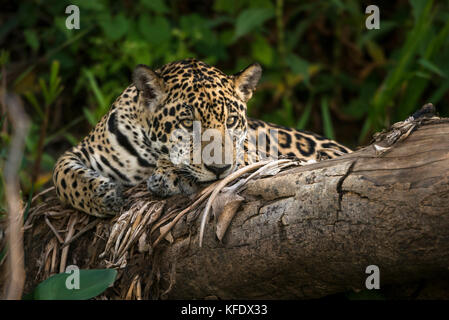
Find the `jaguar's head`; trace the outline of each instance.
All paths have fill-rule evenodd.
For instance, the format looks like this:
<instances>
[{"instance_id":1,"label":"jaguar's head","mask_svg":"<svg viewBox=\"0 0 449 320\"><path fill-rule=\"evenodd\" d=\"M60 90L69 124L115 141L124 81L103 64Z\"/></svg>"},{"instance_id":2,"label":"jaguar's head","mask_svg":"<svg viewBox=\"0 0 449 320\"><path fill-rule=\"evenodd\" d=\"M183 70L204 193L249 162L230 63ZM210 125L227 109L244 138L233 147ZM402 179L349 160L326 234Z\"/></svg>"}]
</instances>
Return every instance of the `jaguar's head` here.
<instances>
[{"instance_id":1,"label":"jaguar's head","mask_svg":"<svg viewBox=\"0 0 449 320\"><path fill-rule=\"evenodd\" d=\"M134 83L139 92L138 105L146 110L149 136L153 148L158 151L160 159L168 159L183 173L200 182L212 181L227 175L236 169L238 163L242 163L243 145L247 131L247 112L246 102L250 99L261 76L262 70L259 64L253 64L236 74L228 76L216 68L194 59L189 59L168 64L159 69L154 71L143 65L138 65L134 71L133 78Z\"/></svg>"}]
</instances>

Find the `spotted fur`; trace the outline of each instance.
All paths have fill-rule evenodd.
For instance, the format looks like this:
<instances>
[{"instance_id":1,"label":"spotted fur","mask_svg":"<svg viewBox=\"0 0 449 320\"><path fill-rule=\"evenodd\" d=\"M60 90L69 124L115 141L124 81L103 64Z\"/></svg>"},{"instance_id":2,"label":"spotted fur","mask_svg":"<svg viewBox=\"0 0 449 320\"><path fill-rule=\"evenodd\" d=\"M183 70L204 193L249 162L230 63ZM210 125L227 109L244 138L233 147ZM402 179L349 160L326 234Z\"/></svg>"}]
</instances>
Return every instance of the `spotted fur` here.
<instances>
[{"instance_id":1,"label":"spotted fur","mask_svg":"<svg viewBox=\"0 0 449 320\"><path fill-rule=\"evenodd\" d=\"M122 187L132 186L146 180L150 191L156 195L165 196L182 193L189 194L195 192L199 183L211 181L224 177L240 166L260 160L261 154L257 152L255 132L268 134L265 145L266 153L273 152L306 160L317 160L334 157L351 151L338 143L316 134L284 127L247 117L246 102L250 99L261 76L261 67L257 64L251 65L239 73L229 76L215 68L193 58L164 65L154 71L143 65L137 66L133 74L133 82L115 101L108 112L90 133L80 143L63 154L57 161L53 176L57 194L63 202L92 215L103 217L118 213L123 202ZM190 126L193 120L200 121L202 129L214 129L225 135L229 132L239 133L234 143L243 143L243 157L235 147L232 152L232 163L219 164L205 163L174 164L169 155L190 151L193 144L178 145L170 139L173 132L188 132L192 130ZM277 132L277 141L271 139L272 132ZM203 141L201 148L207 146Z\"/></svg>"}]
</instances>

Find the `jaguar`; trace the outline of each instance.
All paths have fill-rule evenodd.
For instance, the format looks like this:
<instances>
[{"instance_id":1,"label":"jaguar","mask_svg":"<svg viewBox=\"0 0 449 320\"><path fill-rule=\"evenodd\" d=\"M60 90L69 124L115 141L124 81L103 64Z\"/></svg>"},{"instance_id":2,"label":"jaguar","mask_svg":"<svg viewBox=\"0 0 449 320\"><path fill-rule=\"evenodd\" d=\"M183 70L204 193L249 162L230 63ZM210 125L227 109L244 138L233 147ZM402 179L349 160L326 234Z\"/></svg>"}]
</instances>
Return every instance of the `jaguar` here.
<instances>
[{"instance_id":1,"label":"jaguar","mask_svg":"<svg viewBox=\"0 0 449 320\"><path fill-rule=\"evenodd\" d=\"M87 136L77 145L68 150L57 160L53 173L53 179L57 195L63 203L95 216L104 217L118 214L124 202L123 189L146 181L149 191L156 196L165 197L177 194L193 194L203 184L225 177L240 167L259 161L273 155L291 157L306 161L334 158L352 151L340 143L311 132L286 127L247 117L247 102L253 95L262 74L261 65L255 63L232 75L227 75L217 68L196 59L185 59L164 65L154 70L144 65L137 65L132 74L132 82L112 104L109 110ZM196 138L194 133L199 130L204 133ZM209 157L202 156L209 153Z\"/></svg>"}]
</instances>

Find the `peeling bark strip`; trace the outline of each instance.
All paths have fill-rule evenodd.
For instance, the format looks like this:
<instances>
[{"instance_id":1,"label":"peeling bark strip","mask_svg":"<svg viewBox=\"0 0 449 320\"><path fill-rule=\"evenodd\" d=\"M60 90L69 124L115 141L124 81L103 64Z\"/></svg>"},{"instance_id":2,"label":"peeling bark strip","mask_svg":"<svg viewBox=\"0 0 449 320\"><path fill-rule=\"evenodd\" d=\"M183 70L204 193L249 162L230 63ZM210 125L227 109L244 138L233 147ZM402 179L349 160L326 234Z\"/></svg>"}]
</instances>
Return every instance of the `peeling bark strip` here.
<instances>
[{"instance_id":1,"label":"peeling bark strip","mask_svg":"<svg viewBox=\"0 0 449 320\"><path fill-rule=\"evenodd\" d=\"M390 284L403 285L427 279L444 287L448 299L449 279L449 119L433 119L422 121L415 131L407 129L402 132L411 135L401 140L396 135L390 144L383 145L381 155L372 145L340 158L287 170L274 176L251 181L240 195L244 199L226 231L219 242L212 216L206 223L202 249L199 245L200 211L190 212L183 216L171 231L171 243L164 240L152 252L148 244L160 236L159 229L150 225L146 228L138 221L153 221L146 208L155 207L144 191L133 190L128 193L131 205L141 209L143 216L131 221L128 227L137 228L134 233L139 241L131 245L126 254L126 267L119 270L118 281L104 295L109 298L143 297L187 298L203 298L213 296L223 299L241 299L316 298L353 289L365 289L366 266L375 265L380 268L380 288ZM75 264L81 268L102 268L108 266L108 261L99 255L105 250L106 242L118 217L111 220L100 219L94 230L77 235L90 226L94 218L68 209L64 211L54 196L31 209L25 232L25 251L27 274L26 292L58 269L60 246L54 234L45 221L45 214L63 238L69 217L76 215L75 235L67 256L67 265ZM160 217L164 222L177 215L173 208L184 209L191 201L178 196L166 200ZM133 288L142 288L135 292Z\"/></svg>"}]
</instances>

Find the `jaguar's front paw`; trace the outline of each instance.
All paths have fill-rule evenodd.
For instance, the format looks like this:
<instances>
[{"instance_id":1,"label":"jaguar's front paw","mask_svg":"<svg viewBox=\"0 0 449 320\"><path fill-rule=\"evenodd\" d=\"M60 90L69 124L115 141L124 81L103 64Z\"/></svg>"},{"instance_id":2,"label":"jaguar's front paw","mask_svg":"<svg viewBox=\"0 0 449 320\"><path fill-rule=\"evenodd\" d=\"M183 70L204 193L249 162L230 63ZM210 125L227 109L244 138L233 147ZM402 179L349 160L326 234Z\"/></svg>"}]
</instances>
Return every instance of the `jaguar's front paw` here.
<instances>
[{"instance_id":1,"label":"jaguar's front paw","mask_svg":"<svg viewBox=\"0 0 449 320\"><path fill-rule=\"evenodd\" d=\"M99 185L96 194L94 198L95 203L92 207L97 210L92 214L102 217L105 217L118 214L124 204L124 198L122 193L123 189L121 185L111 182L104 182Z\"/></svg>"},{"instance_id":2,"label":"jaguar's front paw","mask_svg":"<svg viewBox=\"0 0 449 320\"><path fill-rule=\"evenodd\" d=\"M119 213L121 208L124 204L124 200L122 192L123 191L121 185L117 185L115 188L111 190L106 193L104 198L103 199L103 205L106 210L115 214Z\"/></svg>"},{"instance_id":3,"label":"jaguar's front paw","mask_svg":"<svg viewBox=\"0 0 449 320\"><path fill-rule=\"evenodd\" d=\"M147 181L147 188L151 193L161 197L167 197L175 194L179 194L180 190L177 181L174 180L159 172L154 172ZM178 178L173 178L176 179Z\"/></svg>"}]
</instances>

